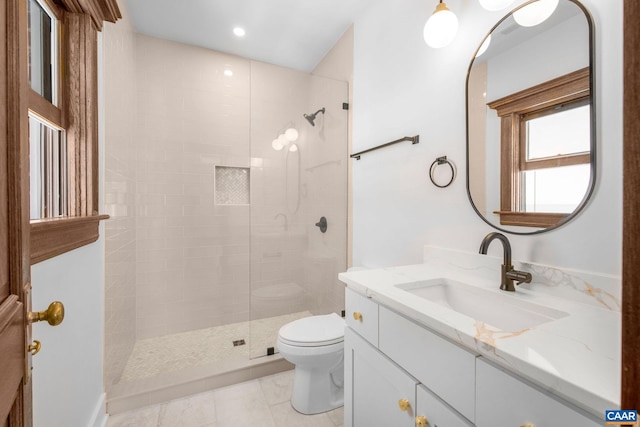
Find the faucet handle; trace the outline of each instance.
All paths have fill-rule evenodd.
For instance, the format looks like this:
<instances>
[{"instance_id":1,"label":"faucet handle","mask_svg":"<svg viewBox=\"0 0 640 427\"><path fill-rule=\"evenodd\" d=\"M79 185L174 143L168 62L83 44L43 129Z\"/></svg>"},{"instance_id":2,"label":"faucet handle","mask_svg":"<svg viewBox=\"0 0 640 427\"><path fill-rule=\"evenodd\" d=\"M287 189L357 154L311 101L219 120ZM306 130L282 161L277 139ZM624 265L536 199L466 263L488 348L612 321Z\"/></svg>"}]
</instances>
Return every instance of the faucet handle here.
<instances>
[{"instance_id":1,"label":"faucet handle","mask_svg":"<svg viewBox=\"0 0 640 427\"><path fill-rule=\"evenodd\" d=\"M532 279L531 273L515 270L510 270L505 273L506 277L516 282L517 285L520 285L522 283L530 283Z\"/></svg>"}]
</instances>

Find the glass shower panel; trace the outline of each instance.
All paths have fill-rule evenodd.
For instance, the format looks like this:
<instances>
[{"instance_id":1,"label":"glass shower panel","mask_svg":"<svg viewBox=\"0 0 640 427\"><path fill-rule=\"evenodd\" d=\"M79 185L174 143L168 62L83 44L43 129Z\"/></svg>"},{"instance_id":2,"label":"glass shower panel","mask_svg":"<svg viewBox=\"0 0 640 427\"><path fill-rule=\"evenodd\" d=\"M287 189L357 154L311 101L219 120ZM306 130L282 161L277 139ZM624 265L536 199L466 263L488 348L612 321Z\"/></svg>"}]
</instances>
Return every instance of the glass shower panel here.
<instances>
[{"instance_id":1,"label":"glass shower panel","mask_svg":"<svg viewBox=\"0 0 640 427\"><path fill-rule=\"evenodd\" d=\"M337 279L338 272L346 270L347 222L347 111L342 108L348 97L348 83L316 76L267 64L252 62L251 80L251 233L250 328L250 358L263 357L277 351L276 341L279 328L290 321L315 314L340 313L344 305L344 287ZM317 115L313 125L302 115L313 113L324 107L326 111ZM329 225L323 234L316 225L323 216Z\"/></svg>"}]
</instances>

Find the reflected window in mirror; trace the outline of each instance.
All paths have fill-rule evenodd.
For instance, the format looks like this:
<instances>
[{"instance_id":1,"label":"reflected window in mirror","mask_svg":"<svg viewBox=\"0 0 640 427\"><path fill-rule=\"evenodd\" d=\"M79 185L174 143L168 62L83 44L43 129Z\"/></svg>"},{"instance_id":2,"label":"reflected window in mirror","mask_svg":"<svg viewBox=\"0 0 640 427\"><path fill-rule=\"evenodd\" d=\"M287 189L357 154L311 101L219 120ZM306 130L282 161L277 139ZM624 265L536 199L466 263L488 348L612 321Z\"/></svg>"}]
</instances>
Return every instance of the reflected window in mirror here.
<instances>
[{"instance_id":1,"label":"reflected window in mirror","mask_svg":"<svg viewBox=\"0 0 640 427\"><path fill-rule=\"evenodd\" d=\"M590 109L588 99L552 107L543 111L526 114L522 116L524 133L521 138L521 160L519 164L523 189L520 207L523 212L542 212L570 214L578 207L588 187L590 178L590 137L589 133ZM566 183L559 186L559 182Z\"/></svg>"},{"instance_id":2,"label":"reflected window in mirror","mask_svg":"<svg viewBox=\"0 0 640 427\"><path fill-rule=\"evenodd\" d=\"M591 161L590 149L591 141L589 124L591 119L590 104L589 69L582 69L488 103L489 108L496 110L501 122L500 139L501 152L500 167L500 210L493 213L499 216L501 225L532 227L551 227L569 215L579 206L590 183Z\"/></svg>"}]
</instances>

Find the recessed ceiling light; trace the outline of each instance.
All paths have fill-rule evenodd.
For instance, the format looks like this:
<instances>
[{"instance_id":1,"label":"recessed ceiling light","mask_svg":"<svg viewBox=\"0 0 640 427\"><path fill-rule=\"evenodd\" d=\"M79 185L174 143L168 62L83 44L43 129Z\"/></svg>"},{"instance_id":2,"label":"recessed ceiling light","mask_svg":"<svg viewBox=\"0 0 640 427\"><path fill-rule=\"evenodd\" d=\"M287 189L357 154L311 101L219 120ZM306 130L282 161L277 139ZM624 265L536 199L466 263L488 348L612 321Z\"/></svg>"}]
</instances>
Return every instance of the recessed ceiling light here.
<instances>
[{"instance_id":1,"label":"recessed ceiling light","mask_svg":"<svg viewBox=\"0 0 640 427\"><path fill-rule=\"evenodd\" d=\"M229 69L225 69L227 70L224 70L224 75L230 77L234 76L233 75L233 71Z\"/></svg>"},{"instance_id":2,"label":"recessed ceiling light","mask_svg":"<svg viewBox=\"0 0 640 427\"><path fill-rule=\"evenodd\" d=\"M241 37L245 36L246 32L243 28L239 27L235 27L233 30L234 34L239 37Z\"/></svg>"}]
</instances>

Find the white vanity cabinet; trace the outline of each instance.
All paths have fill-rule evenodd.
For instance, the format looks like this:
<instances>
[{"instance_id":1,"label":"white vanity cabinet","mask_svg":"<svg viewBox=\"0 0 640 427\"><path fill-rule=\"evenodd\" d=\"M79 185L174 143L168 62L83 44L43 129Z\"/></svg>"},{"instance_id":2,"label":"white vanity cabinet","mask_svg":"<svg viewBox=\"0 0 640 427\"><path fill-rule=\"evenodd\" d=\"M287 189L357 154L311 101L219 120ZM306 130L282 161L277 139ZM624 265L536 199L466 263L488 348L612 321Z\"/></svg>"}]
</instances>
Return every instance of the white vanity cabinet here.
<instances>
[{"instance_id":1,"label":"white vanity cabinet","mask_svg":"<svg viewBox=\"0 0 640 427\"><path fill-rule=\"evenodd\" d=\"M476 371L476 402L477 406L476 415L476 427L485 427L533 426L537 427L552 426L570 426L591 427L602 426L604 418L599 422L595 421L545 393L482 359L478 357Z\"/></svg>"},{"instance_id":2,"label":"white vanity cabinet","mask_svg":"<svg viewBox=\"0 0 640 427\"><path fill-rule=\"evenodd\" d=\"M353 331L347 328L345 334L345 426L382 427L411 427L415 425L416 390L417 380L412 377L383 355Z\"/></svg>"},{"instance_id":3,"label":"white vanity cabinet","mask_svg":"<svg viewBox=\"0 0 640 427\"><path fill-rule=\"evenodd\" d=\"M441 392L456 403L464 402L461 406L473 416L475 356L412 322L363 296L347 289L346 302L347 327L345 331L345 426L361 427L409 427L417 425L415 417L420 416L430 423L424 426L434 427L439 422L441 427L469 427L473 425L434 393ZM424 379L416 379L414 372ZM375 326L371 324L373 318L376 322Z\"/></svg>"},{"instance_id":4,"label":"white vanity cabinet","mask_svg":"<svg viewBox=\"0 0 640 427\"><path fill-rule=\"evenodd\" d=\"M425 327L348 288L346 292L347 327L345 331L345 427L407 427L424 425L430 427L470 427L569 426L592 427L601 426L602 422L509 373L495 366L476 354L444 338Z\"/></svg>"}]
</instances>

